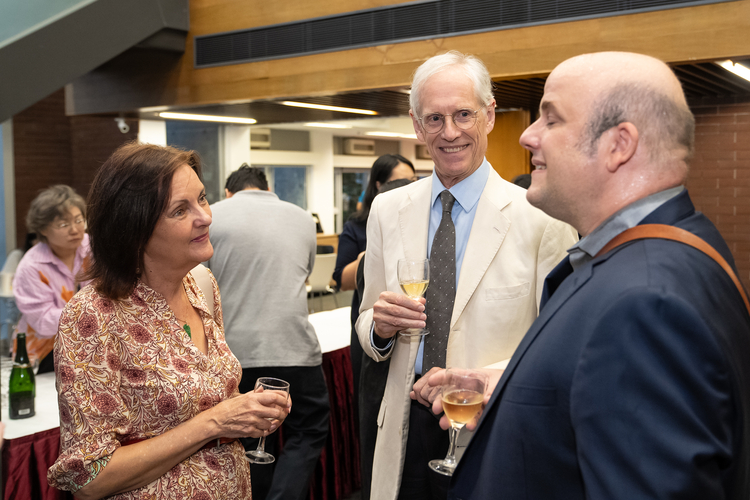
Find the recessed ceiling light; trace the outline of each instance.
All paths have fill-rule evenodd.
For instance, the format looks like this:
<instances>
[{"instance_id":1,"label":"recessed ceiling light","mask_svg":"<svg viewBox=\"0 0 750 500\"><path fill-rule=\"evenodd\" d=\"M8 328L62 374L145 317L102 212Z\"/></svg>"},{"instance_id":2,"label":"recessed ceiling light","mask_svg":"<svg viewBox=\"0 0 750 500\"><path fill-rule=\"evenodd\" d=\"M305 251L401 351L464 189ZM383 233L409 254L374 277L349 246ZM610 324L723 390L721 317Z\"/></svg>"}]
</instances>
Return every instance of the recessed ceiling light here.
<instances>
[{"instance_id":1,"label":"recessed ceiling light","mask_svg":"<svg viewBox=\"0 0 750 500\"><path fill-rule=\"evenodd\" d=\"M725 69L749 81L750 81L750 69L743 65L738 63L734 63L730 60L727 60L716 63Z\"/></svg>"},{"instance_id":2,"label":"recessed ceiling light","mask_svg":"<svg viewBox=\"0 0 750 500\"><path fill-rule=\"evenodd\" d=\"M417 138L416 134L408 134L389 132L366 132L365 135L372 136L388 137L397 138L412 139L416 140Z\"/></svg>"},{"instance_id":3,"label":"recessed ceiling light","mask_svg":"<svg viewBox=\"0 0 750 500\"><path fill-rule=\"evenodd\" d=\"M376 111L342 107L315 104L290 101L283 101L279 103L288 106L305 108L349 113L371 115L378 115Z\"/></svg>"},{"instance_id":4,"label":"recessed ceiling light","mask_svg":"<svg viewBox=\"0 0 750 500\"><path fill-rule=\"evenodd\" d=\"M168 112L162 112L158 115L163 118L172 119L197 121L216 122L242 124L253 124L257 123L257 120L250 118L231 117L223 116L192 114Z\"/></svg>"},{"instance_id":5,"label":"recessed ceiling light","mask_svg":"<svg viewBox=\"0 0 750 500\"><path fill-rule=\"evenodd\" d=\"M326 128L339 129L344 129L351 128L350 126L337 124L327 123L321 123L312 122L308 123L303 124L308 127Z\"/></svg>"}]
</instances>

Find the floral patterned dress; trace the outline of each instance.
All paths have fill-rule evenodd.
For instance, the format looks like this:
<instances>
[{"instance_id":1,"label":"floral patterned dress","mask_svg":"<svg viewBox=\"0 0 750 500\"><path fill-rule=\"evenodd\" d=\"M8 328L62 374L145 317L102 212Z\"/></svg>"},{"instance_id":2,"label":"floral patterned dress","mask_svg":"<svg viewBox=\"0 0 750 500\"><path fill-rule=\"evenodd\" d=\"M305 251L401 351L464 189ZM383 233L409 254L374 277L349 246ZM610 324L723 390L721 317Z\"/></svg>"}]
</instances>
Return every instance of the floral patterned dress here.
<instances>
[{"instance_id":1,"label":"floral patterned dress","mask_svg":"<svg viewBox=\"0 0 750 500\"><path fill-rule=\"evenodd\" d=\"M112 301L98 294L92 286L85 287L68 303L62 314L55 348L56 380L60 411L61 454L47 474L50 486L75 492L93 479L123 442L158 436L220 402L237 394L242 371L239 363L225 342L219 292L212 274L215 318L211 318L203 294L189 273L183 281L189 299L201 315L208 344L208 354L204 355L190 340L161 295L139 281L130 297L120 301ZM251 499L250 473L242 445L235 442L201 450L177 465L160 478L141 488L110 497L117 499L167 498L172 499Z\"/></svg>"}]
</instances>

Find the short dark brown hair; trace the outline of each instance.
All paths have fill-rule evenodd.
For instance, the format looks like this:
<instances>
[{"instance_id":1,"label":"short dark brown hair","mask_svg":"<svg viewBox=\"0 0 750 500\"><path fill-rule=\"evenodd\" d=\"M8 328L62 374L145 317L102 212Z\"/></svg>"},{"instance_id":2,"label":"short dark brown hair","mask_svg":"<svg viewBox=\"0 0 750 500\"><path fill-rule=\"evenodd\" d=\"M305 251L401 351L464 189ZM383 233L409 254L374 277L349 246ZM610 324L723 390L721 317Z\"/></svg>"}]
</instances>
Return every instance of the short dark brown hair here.
<instances>
[{"instance_id":1,"label":"short dark brown hair","mask_svg":"<svg viewBox=\"0 0 750 500\"><path fill-rule=\"evenodd\" d=\"M88 199L88 230L90 237L92 263L84 278L92 280L98 292L113 300L125 299L132 293L143 266L143 249L151 237L157 223L169 201L172 178L180 166L189 165L201 179L201 162L197 153L166 146L129 142L118 148L102 166L95 177Z\"/></svg>"},{"instance_id":2,"label":"short dark brown hair","mask_svg":"<svg viewBox=\"0 0 750 500\"><path fill-rule=\"evenodd\" d=\"M225 187L232 195L247 188L257 188L264 191L268 191L268 183L264 171L256 167L251 167L244 162L239 169L233 172L227 179Z\"/></svg>"}]
</instances>

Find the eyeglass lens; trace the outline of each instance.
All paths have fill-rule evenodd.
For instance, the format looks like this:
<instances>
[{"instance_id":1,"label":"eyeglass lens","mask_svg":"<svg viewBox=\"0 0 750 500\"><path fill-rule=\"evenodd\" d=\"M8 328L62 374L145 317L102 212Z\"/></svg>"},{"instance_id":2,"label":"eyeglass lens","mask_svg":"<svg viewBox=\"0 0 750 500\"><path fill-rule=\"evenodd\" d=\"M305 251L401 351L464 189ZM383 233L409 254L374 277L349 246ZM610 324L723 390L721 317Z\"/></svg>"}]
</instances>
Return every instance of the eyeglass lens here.
<instances>
[{"instance_id":1,"label":"eyeglass lens","mask_svg":"<svg viewBox=\"0 0 750 500\"><path fill-rule=\"evenodd\" d=\"M475 124L478 111L463 109L455 112L450 115L445 115L437 113L430 114L423 116L422 121L423 125L428 132L438 132L442 130L445 124L446 116L451 116L454 123L458 128L465 130L469 129Z\"/></svg>"}]
</instances>

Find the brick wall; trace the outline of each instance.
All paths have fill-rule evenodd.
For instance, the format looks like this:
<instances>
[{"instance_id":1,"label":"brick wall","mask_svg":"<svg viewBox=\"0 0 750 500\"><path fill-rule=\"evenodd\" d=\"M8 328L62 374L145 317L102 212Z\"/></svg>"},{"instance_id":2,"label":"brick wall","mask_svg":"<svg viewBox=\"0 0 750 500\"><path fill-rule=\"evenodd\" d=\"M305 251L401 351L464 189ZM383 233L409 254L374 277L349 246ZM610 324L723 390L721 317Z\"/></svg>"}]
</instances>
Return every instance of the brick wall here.
<instances>
[{"instance_id":1,"label":"brick wall","mask_svg":"<svg viewBox=\"0 0 750 500\"><path fill-rule=\"evenodd\" d=\"M59 90L13 117L15 180L16 239L17 246L24 244L26 231L25 217L31 202L41 190L55 184L70 184L72 180L72 164L70 134L70 120L65 114L65 101L64 90Z\"/></svg>"},{"instance_id":2,"label":"brick wall","mask_svg":"<svg viewBox=\"0 0 750 500\"><path fill-rule=\"evenodd\" d=\"M54 184L68 184L85 198L98 168L118 146L127 141L137 139L138 124L136 119L126 120L131 129L126 135L120 132L113 117L93 116L67 117L65 113L65 93L61 89L13 117L16 205L16 223L17 245L22 244L26 235L25 217L32 200L40 191Z\"/></svg>"},{"instance_id":3,"label":"brick wall","mask_svg":"<svg viewBox=\"0 0 750 500\"><path fill-rule=\"evenodd\" d=\"M86 197L98 169L117 147L126 142L137 139L138 133L138 119L126 119L126 123L130 126L130 130L126 135L120 132L113 117L87 116L70 117L71 127L72 174L71 185L79 194Z\"/></svg>"},{"instance_id":4,"label":"brick wall","mask_svg":"<svg viewBox=\"0 0 750 500\"><path fill-rule=\"evenodd\" d=\"M696 102L691 105L696 118L696 152L689 175L688 188L697 209L704 213L718 228L727 242L734 256L740 277L746 287L750 287L750 99L743 103L733 99Z\"/></svg>"}]
</instances>

